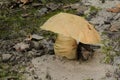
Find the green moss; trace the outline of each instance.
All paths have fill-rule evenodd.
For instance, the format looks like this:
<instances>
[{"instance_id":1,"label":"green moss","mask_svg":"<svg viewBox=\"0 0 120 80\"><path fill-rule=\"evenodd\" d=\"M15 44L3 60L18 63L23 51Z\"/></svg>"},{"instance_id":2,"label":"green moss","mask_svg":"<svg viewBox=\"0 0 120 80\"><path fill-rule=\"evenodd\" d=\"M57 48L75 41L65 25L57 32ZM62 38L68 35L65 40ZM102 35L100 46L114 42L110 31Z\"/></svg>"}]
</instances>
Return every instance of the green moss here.
<instances>
[{"instance_id":1,"label":"green moss","mask_svg":"<svg viewBox=\"0 0 120 80\"><path fill-rule=\"evenodd\" d=\"M50 2L59 3L70 4L71 3L80 2L82 0L41 0L41 2L45 4Z\"/></svg>"},{"instance_id":2,"label":"green moss","mask_svg":"<svg viewBox=\"0 0 120 80\"><path fill-rule=\"evenodd\" d=\"M12 68L14 67L9 64L0 62L1 66L0 64L0 79L5 80L7 79L5 78L15 78L15 80L23 80L24 78L22 74L18 72L13 69ZM16 70L20 70L22 68L19 68Z\"/></svg>"},{"instance_id":3,"label":"green moss","mask_svg":"<svg viewBox=\"0 0 120 80\"><path fill-rule=\"evenodd\" d=\"M107 56L104 57L104 62L107 63L111 63L113 61L115 54L111 54L111 51L113 51L113 47L108 45L108 43L111 41L109 40L103 40L102 43L103 41L102 52L103 53Z\"/></svg>"},{"instance_id":4,"label":"green moss","mask_svg":"<svg viewBox=\"0 0 120 80\"><path fill-rule=\"evenodd\" d=\"M100 10L101 10L101 8L93 6L90 7L90 12L98 11L97 12Z\"/></svg>"},{"instance_id":5,"label":"green moss","mask_svg":"<svg viewBox=\"0 0 120 80\"><path fill-rule=\"evenodd\" d=\"M48 13L41 16L37 16L36 14L38 14L38 10L42 8L41 7L37 8L31 7L31 5L26 5L24 6L29 8L25 9L20 8L10 9L6 7L5 9L1 9L0 14L0 38L3 39L11 39L19 37L23 37L25 35L21 36L20 33L21 29L22 30L28 34L37 33L40 31L40 26L48 19L52 16L60 12L64 12L76 14L76 11L71 9L65 10L65 11L62 9L58 9L54 11L50 12L50 10ZM62 1L60 0L61 2L65 2L66 3L68 1L70 3L78 1L81 1L79 0L64 0L66 1L62 0ZM24 14L29 14L28 17L24 18L21 15ZM60 1L58 0L57 0L55 1L54 2ZM49 0L51 1L53 0Z\"/></svg>"}]
</instances>

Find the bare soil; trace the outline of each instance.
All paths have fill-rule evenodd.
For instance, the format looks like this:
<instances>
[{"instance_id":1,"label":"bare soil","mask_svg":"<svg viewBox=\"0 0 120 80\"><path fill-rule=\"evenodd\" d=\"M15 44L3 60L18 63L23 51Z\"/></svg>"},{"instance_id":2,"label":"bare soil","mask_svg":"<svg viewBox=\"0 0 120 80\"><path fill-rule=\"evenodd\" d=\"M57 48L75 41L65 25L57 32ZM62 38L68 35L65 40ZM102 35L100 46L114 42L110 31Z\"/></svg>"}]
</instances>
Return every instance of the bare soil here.
<instances>
[{"instance_id":1,"label":"bare soil","mask_svg":"<svg viewBox=\"0 0 120 80\"><path fill-rule=\"evenodd\" d=\"M91 60L85 61L79 61L71 60L71 61L69 60L57 58L53 55L45 55L40 58L36 58L32 60L32 64L34 65L35 69L35 74L38 75L39 78L43 80L88 80L88 79L101 80L103 78L105 78L107 72L111 72L113 69L113 67L111 65L107 64L101 63L102 60L104 55L100 54L102 53L97 52ZM48 79L48 74L50 78Z\"/></svg>"}]
</instances>

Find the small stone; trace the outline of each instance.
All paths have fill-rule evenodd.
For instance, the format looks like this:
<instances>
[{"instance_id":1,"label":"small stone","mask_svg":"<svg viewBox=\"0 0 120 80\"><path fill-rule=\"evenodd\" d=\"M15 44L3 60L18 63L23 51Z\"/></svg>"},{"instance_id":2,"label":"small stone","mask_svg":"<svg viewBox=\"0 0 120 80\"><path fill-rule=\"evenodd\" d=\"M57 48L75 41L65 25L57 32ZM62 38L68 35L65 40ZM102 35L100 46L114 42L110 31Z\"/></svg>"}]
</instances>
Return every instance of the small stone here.
<instances>
[{"instance_id":1,"label":"small stone","mask_svg":"<svg viewBox=\"0 0 120 80\"><path fill-rule=\"evenodd\" d=\"M31 49L32 48L39 49L40 47L40 46L39 42L36 41L32 41L30 44Z\"/></svg>"},{"instance_id":2,"label":"small stone","mask_svg":"<svg viewBox=\"0 0 120 80\"><path fill-rule=\"evenodd\" d=\"M32 37L32 39L39 40L43 39L43 37L36 34L33 34Z\"/></svg>"},{"instance_id":3,"label":"small stone","mask_svg":"<svg viewBox=\"0 0 120 80\"><path fill-rule=\"evenodd\" d=\"M111 23L110 31L119 31L120 29L120 21L115 22Z\"/></svg>"},{"instance_id":4,"label":"small stone","mask_svg":"<svg viewBox=\"0 0 120 80\"><path fill-rule=\"evenodd\" d=\"M118 57L114 57L114 64L120 65L120 56L116 56Z\"/></svg>"},{"instance_id":5,"label":"small stone","mask_svg":"<svg viewBox=\"0 0 120 80\"><path fill-rule=\"evenodd\" d=\"M50 3L46 5L46 7L52 10L55 10L59 8L60 6L60 4Z\"/></svg>"},{"instance_id":6,"label":"small stone","mask_svg":"<svg viewBox=\"0 0 120 80\"><path fill-rule=\"evenodd\" d=\"M72 9L77 9L82 5L79 3L74 3L76 4L72 4L70 5Z\"/></svg>"},{"instance_id":7,"label":"small stone","mask_svg":"<svg viewBox=\"0 0 120 80\"><path fill-rule=\"evenodd\" d=\"M12 55L10 54L2 54L2 61L8 61L10 59Z\"/></svg>"},{"instance_id":8,"label":"small stone","mask_svg":"<svg viewBox=\"0 0 120 80\"><path fill-rule=\"evenodd\" d=\"M39 3L32 3L32 6L35 7L43 6L43 4Z\"/></svg>"},{"instance_id":9,"label":"small stone","mask_svg":"<svg viewBox=\"0 0 120 80\"><path fill-rule=\"evenodd\" d=\"M117 14L117 15L112 18L115 20L116 20L120 19L120 13Z\"/></svg>"},{"instance_id":10,"label":"small stone","mask_svg":"<svg viewBox=\"0 0 120 80\"><path fill-rule=\"evenodd\" d=\"M38 79L38 76L36 75L34 75L34 79Z\"/></svg>"},{"instance_id":11,"label":"small stone","mask_svg":"<svg viewBox=\"0 0 120 80\"><path fill-rule=\"evenodd\" d=\"M47 13L48 9L46 8L40 8L42 9L38 10L40 16L41 16Z\"/></svg>"},{"instance_id":12,"label":"small stone","mask_svg":"<svg viewBox=\"0 0 120 80\"><path fill-rule=\"evenodd\" d=\"M29 14L27 13L23 14L20 15L24 18L25 18L29 16Z\"/></svg>"},{"instance_id":13,"label":"small stone","mask_svg":"<svg viewBox=\"0 0 120 80\"><path fill-rule=\"evenodd\" d=\"M80 16L84 15L84 13L88 8L85 6L79 6L79 8L77 8L76 12L77 10L77 14L81 15Z\"/></svg>"}]
</instances>

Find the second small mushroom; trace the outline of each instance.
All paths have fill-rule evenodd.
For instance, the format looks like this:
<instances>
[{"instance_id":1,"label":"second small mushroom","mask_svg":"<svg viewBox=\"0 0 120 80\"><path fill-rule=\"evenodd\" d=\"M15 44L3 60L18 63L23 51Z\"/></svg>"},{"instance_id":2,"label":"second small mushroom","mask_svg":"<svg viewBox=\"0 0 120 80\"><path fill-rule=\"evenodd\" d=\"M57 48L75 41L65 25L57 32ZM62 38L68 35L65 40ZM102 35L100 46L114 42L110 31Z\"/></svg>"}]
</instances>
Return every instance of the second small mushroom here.
<instances>
[{"instance_id":1,"label":"second small mushroom","mask_svg":"<svg viewBox=\"0 0 120 80\"><path fill-rule=\"evenodd\" d=\"M65 57L69 59L74 59L78 56L76 54L77 52L77 43L80 42L86 44L95 44L100 42L100 36L93 26L94 25L92 25L87 21L83 18L79 16L67 13L60 13L58 14L57 14L46 21L41 27L41 29L51 31L59 34L58 35L58 36L54 45L54 50L56 55Z\"/></svg>"}]
</instances>

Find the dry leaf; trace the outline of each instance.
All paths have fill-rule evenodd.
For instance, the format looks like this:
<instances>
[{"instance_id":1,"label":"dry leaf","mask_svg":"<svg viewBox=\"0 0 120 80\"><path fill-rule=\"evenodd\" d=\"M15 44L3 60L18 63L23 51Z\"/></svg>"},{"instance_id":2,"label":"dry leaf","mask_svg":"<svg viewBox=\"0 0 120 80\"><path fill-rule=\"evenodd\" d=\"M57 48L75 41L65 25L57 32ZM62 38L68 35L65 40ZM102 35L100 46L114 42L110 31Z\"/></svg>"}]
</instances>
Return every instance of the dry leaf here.
<instances>
[{"instance_id":1,"label":"dry leaf","mask_svg":"<svg viewBox=\"0 0 120 80\"><path fill-rule=\"evenodd\" d=\"M117 13L120 12L120 4L116 5L114 8L110 8L106 10L109 12Z\"/></svg>"},{"instance_id":2,"label":"dry leaf","mask_svg":"<svg viewBox=\"0 0 120 80\"><path fill-rule=\"evenodd\" d=\"M120 8L120 4L119 3L116 7Z\"/></svg>"},{"instance_id":3,"label":"dry leaf","mask_svg":"<svg viewBox=\"0 0 120 80\"><path fill-rule=\"evenodd\" d=\"M120 12L120 8L111 8L106 10L109 12L117 13Z\"/></svg>"}]
</instances>

